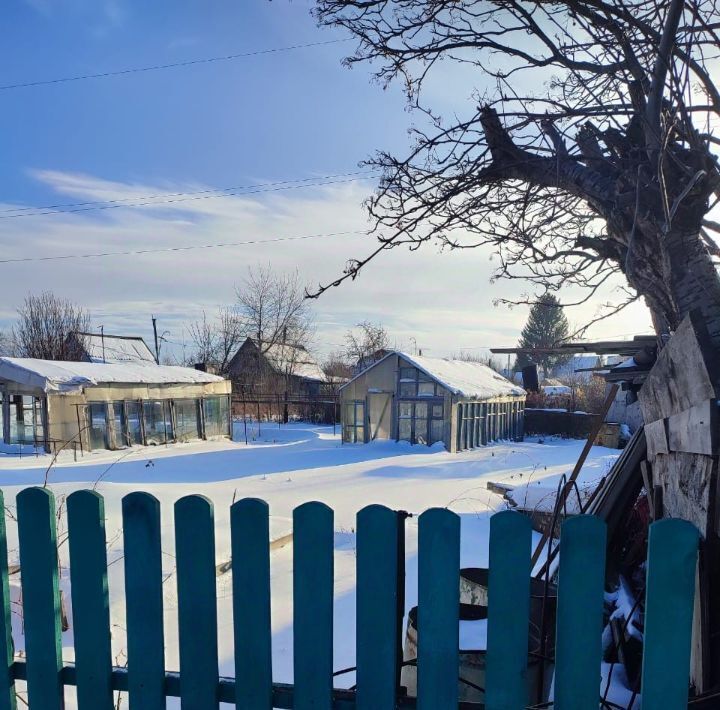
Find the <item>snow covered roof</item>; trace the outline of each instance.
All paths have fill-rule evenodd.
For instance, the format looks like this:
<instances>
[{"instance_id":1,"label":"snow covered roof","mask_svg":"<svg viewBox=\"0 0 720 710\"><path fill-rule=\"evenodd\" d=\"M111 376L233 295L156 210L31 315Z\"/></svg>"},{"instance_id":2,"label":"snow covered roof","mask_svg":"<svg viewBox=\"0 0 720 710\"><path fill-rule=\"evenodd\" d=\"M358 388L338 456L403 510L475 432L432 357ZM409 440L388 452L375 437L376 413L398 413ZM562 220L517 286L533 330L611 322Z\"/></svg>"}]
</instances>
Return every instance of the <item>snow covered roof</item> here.
<instances>
[{"instance_id":1,"label":"snow covered roof","mask_svg":"<svg viewBox=\"0 0 720 710\"><path fill-rule=\"evenodd\" d=\"M498 396L509 395L521 396L526 394L525 390L510 381L487 366L480 363L468 361L412 355L400 351L388 353L385 358L375 363L364 371L368 371L390 356L397 355L420 370L454 394L462 397L474 399L485 399Z\"/></svg>"},{"instance_id":2,"label":"snow covered roof","mask_svg":"<svg viewBox=\"0 0 720 710\"><path fill-rule=\"evenodd\" d=\"M92 333L79 333L80 338L90 362L101 363L143 362L155 364L155 358L144 340L140 337L134 337L110 335L103 335Z\"/></svg>"},{"instance_id":3,"label":"snow covered roof","mask_svg":"<svg viewBox=\"0 0 720 710\"><path fill-rule=\"evenodd\" d=\"M269 347L264 354L272 366L277 370L284 373L288 372L297 377L321 382L325 382L327 378L321 367L304 347L278 343Z\"/></svg>"},{"instance_id":4,"label":"snow covered roof","mask_svg":"<svg viewBox=\"0 0 720 710\"><path fill-rule=\"evenodd\" d=\"M0 380L6 380L42 390L47 393L78 393L85 387L106 384L198 384L222 381L221 377L185 367L157 365L153 363L138 362L130 363L99 363L54 361L28 358L0 357Z\"/></svg>"},{"instance_id":5,"label":"snow covered roof","mask_svg":"<svg viewBox=\"0 0 720 710\"><path fill-rule=\"evenodd\" d=\"M402 352L396 353L448 389L457 395L469 398L486 398L504 395L526 395L525 390L510 381L484 364L469 361L410 355Z\"/></svg>"}]
</instances>

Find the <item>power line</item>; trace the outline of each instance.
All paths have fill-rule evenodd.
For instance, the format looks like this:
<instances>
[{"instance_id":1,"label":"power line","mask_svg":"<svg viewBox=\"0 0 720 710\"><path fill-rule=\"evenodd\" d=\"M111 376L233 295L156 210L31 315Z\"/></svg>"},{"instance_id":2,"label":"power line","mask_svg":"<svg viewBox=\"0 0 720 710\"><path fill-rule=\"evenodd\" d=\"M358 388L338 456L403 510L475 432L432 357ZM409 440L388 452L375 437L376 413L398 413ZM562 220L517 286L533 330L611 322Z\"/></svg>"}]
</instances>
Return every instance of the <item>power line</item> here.
<instances>
[{"instance_id":1,"label":"power line","mask_svg":"<svg viewBox=\"0 0 720 710\"><path fill-rule=\"evenodd\" d=\"M322 46L350 41L350 38L345 38L266 49L223 56L218 56L165 64L147 66L82 75L43 80L39 80L5 85L0 85L0 90L9 90L80 81L91 79L95 79L170 69L196 65L235 60L255 56Z\"/></svg>"},{"instance_id":2,"label":"power line","mask_svg":"<svg viewBox=\"0 0 720 710\"><path fill-rule=\"evenodd\" d=\"M124 256L171 252L179 252L202 249L221 248L304 240L351 235L368 234L367 230L352 230L347 231L274 238L263 240L249 240L245 241L175 247L95 253L13 258L0 260L0 264L50 261L76 259L83 259L113 256Z\"/></svg>"},{"instance_id":3,"label":"power line","mask_svg":"<svg viewBox=\"0 0 720 710\"><path fill-rule=\"evenodd\" d=\"M59 204L40 206L32 206L8 208L0 210L0 219L28 216L35 216L36 212L40 215L75 207L115 205L122 206L136 206L125 204L141 200L158 200L162 198L170 198L201 195L220 197L239 191L255 189L268 191L274 187L298 185L304 187L312 187L320 181L356 176L355 179L374 176L377 171L355 171L329 175L285 180L267 183L263 185L241 185L224 188L211 188L203 190L145 195L137 195L132 197ZM152 201L146 204L157 204ZM27 215L31 211L34 215Z\"/></svg>"},{"instance_id":4,"label":"power line","mask_svg":"<svg viewBox=\"0 0 720 710\"><path fill-rule=\"evenodd\" d=\"M348 183L372 176L372 173L361 173L362 177L352 177L334 180L322 180L315 182L309 182L310 178L301 184L288 184L280 183L275 187L258 187L253 190L251 186L200 191L196 193L176 193L185 196L168 199L153 199L157 196L126 198L104 202L89 202L87 207L68 205L72 209L56 209L52 207L18 208L17 213L9 214L0 214L0 220L42 216L58 214L67 214L91 211L97 211L121 208L133 208L214 199L229 196L242 196L270 192L293 190L310 187L317 187ZM132 203L125 200L138 199L146 201ZM289 183L302 181L285 181ZM12 207L5 211L13 211ZM218 194L205 194L209 192Z\"/></svg>"}]
</instances>

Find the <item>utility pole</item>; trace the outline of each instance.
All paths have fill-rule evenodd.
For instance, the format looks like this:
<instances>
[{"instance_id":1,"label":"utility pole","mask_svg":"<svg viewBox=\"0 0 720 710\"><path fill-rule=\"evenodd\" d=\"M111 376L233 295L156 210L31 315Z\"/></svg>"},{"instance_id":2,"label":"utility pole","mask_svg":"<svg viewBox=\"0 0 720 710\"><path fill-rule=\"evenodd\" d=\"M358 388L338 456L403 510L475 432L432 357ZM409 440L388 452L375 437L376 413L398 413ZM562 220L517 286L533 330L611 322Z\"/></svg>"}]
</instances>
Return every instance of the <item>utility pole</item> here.
<instances>
[{"instance_id":1,"label":"utility pole","mask_svg":"<svg viewBox=\"0 0 720 710\"><path fill-rule=\"evenodd\" d=\"M100 325L101 342L102 346L102 356L103 362L105 365L106 361L105 353L104 332L104 326Z\"/></svg>"},{"instance_id":2,"label":"utility pole","mask_svg":"<svg viewBox=\"0 0 720 710\"><path fill-rule=\"evenodd\" d=\"M157 324L156 319L153 314L152 320L154 335L155 354L156 364L160 365L159 364L159 347L157 329Z\"/></svg>"}]
</instances>

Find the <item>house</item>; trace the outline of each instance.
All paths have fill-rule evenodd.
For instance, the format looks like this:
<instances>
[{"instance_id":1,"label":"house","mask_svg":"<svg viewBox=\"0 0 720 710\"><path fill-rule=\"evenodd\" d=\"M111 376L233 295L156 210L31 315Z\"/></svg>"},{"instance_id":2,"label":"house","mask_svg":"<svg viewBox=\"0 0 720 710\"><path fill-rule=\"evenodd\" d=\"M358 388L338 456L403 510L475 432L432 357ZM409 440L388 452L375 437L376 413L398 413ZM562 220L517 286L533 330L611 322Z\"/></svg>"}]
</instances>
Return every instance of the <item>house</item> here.
<instances>
[{"instance_id":1,"label":"house","mask_svg":"<svg viewBox=\"0 0 720 710\"><path fill-rule=\"evenodd\" d=\"M343 443L360 443L388 439L430 445L442 441L447 450L453 452L469 449L500 439L522 440L525 391L485 365L475 362L412 355L401 352L391 352L341 387L341 414Z\"/></svg>"},{"instance_id":2,"label":"house","mask_svg":"<svg viewBox=\"0 0 720 710\"><path fill-rule=\"evenodd\" d=\"M103 363L142 362L156 364L155 357L145 342L141 337L82 332L70 333L69 338L73 341L73 345L78 354L78 359L86 362Z\"/></svg>"},{"instance_id":3,"label":"house","mask_svg":"<svg viewBox=\"0 0 720 710\"><path fill-rule=\"evenodd\" d=\"M0 427L3 448L12 451L26 445L52 452L64 448L86 450L105 449L120 449L133 445L165 444L196 439L227 437L231 435L230 406L230 382L220 377L188 368L140 362L106 363L52 361L36 359L1 357L0 362Z\"/></svg>"},{"instance_id":4,"label":"house","mask_svg":"<svg viewBox=\"0 0 720 710\"><path fill-rule=\"evenodd\" d=\"M280 342L270 344L248 337L228 364L227 373L231 380L236 401L240 400L257 406L267 417L280 416L286 422L291 415L298 416L306 413L308 406L326 394L330 384L322 368L304 346ZM277 411L282 406L282 413Z\"/></svg>"}]
</instances>

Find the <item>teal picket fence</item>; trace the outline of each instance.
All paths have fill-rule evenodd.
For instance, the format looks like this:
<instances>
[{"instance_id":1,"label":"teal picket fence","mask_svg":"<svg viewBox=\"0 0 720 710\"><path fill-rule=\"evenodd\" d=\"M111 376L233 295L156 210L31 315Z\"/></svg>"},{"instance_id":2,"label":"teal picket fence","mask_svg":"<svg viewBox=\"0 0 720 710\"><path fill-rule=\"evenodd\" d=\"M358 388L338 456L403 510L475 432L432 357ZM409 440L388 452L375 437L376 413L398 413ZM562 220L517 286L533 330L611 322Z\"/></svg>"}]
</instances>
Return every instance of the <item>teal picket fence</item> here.
<instances>
[{"instance_id":1,"label":"teal picket fence","mask_svg":"<svg viewBox=\"0 0 720 710\"><path fill-rule=\"evenodd\" d=\"M213 503L201 496L187 496L175 503L175 527L180 668L176 673L166 670L164 647L160 505L153 496L138 491L123 498L127 667L112 666L103 498L93 491L71 493L67 505L75 664L63 662L54 498L49 489L29 488L17 495L17 516L26 656L17 659L13 651L5 522L0 522L0 634L5 648L0 676L0 710L16 709L15 681L27 681L27 700L32 710L62 710L64 686L75 686L79 710L113 710L113 691L128 691L130 710L160 710L168 697L180 697L182 708L207 710L225 703L247 710L278 708L386 710L409 707L428 709L483 706L458 702L459 517L446 509L431 509L419 516L417 700L398 693L400 648L398 642L404 596L398 572L403 565L403 529L396 512L376 504L364 508L357 515L356 686L352 691L333 687L333 511L322 503L308 502L294 510L294 685L273 683L271 660L269 506L257 498L241 500L231 506L231 538L235 678L219 677ZM647 709L679 710L687 707L691 636L698 535L692 524L676 520L654 522L650 529L642 677L642 705ZM605 524L590 515L568 519L562 527L557 609L554 705L558 710L599 708L605 541ZM527 682L531 535L529 519L507 510L491 518L487 646L484 708L518 710L529 705Z\"/></svg>"}]
</instances>

